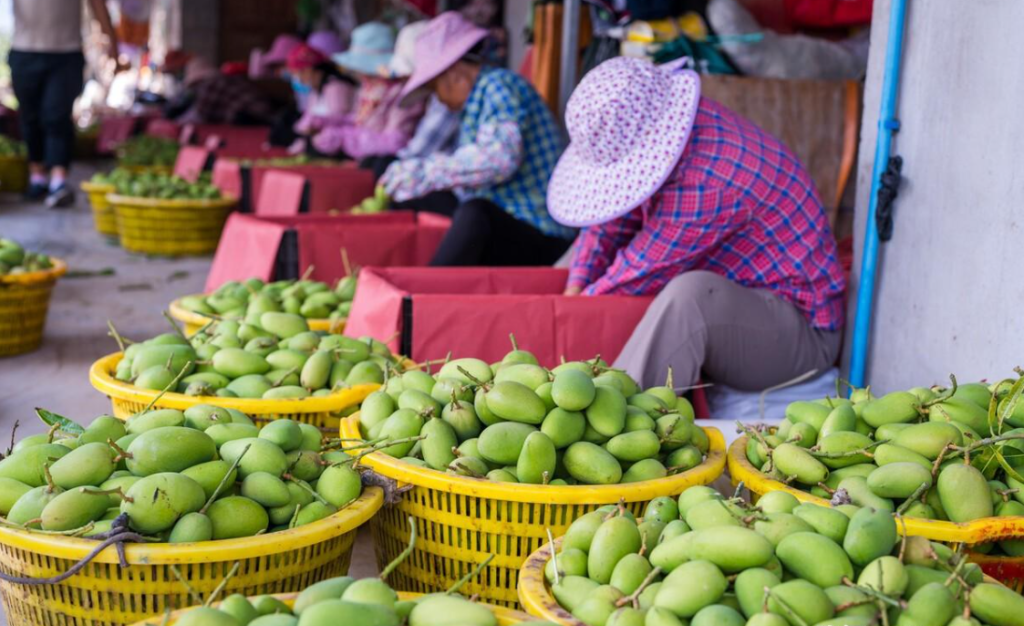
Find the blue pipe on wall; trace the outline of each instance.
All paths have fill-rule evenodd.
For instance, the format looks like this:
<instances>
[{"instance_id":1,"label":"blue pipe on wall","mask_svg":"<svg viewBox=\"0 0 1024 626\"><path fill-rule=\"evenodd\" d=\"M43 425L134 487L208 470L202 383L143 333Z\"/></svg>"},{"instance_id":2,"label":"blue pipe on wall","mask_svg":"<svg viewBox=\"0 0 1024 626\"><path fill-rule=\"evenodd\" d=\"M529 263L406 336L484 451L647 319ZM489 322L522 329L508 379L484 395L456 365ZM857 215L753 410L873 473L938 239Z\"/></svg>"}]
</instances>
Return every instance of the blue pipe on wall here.
<instances>
[{"instance_id":1,"label":"blue pipe on wall","mask_svg":"<svg viewBox=\"0 0 1024 626\"><path fill-rule=\"evenodd\" d=\"M895 117L902 55L907 0L891 0L889 30L882 88L879 125L872 176L872 181L856 307L850 366L850 383L855 387L864 387L879 251L879 239L876 218L878 195L881 179L890 158L892 138L899 128L899 120Z\"/></svg>"}]
</instances>

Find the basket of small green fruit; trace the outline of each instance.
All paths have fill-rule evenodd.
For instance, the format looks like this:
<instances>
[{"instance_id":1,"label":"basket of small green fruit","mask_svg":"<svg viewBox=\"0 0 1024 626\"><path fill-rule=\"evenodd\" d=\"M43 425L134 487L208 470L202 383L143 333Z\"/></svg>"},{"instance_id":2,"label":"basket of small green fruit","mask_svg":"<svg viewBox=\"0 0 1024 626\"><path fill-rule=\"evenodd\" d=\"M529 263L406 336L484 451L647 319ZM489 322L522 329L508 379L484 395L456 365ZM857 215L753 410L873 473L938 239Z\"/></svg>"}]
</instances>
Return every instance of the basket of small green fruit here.
<instances>
[{"instance_id":1,"label":"basket of small green fruit","mask_svg":"<svg viewBox=\"0 0 1024 626\"><path fill-rule=\"evenodd\" d=\"M52 290L58 278L66 272L66 265L61 261L42 254L28 252L19 244L0 235L0 357L13 356L36 350L41 343Z\"/></svg>"}]
</instances>

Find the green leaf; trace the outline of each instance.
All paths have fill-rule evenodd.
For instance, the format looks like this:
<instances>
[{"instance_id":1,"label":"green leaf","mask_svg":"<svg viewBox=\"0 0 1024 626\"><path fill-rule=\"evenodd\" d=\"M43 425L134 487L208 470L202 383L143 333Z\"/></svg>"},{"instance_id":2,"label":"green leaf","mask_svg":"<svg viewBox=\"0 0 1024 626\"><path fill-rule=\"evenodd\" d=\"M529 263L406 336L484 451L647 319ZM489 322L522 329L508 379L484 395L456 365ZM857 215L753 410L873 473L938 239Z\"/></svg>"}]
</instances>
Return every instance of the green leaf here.
<instances>
[{"instance_id":1,"label":"green leaf","mask_svg":"<svg viewBox=\"0 0 1024 626\"><path fill-rule=\"evenodd\" d=\"M35 408L36 413L43 422L50 426L58 425L60 430L66 433L74 435L81 435L85 430L82 426L67 418L44 409L40 408Z\"/></svg>"}]
</instances>

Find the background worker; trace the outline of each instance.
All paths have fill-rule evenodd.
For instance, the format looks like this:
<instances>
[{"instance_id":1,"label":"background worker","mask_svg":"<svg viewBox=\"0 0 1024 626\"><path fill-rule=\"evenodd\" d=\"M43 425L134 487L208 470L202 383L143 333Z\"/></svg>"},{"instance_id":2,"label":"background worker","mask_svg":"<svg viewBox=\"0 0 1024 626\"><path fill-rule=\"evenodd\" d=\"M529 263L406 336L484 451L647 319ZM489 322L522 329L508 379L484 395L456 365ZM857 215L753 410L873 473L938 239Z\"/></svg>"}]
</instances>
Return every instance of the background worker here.
<instances>
[{"instance_id":1,"label":"background worker","mask_svg":"<svg viewBox=\"0 0 1024 626\"><path fill-rule=\"evenodd\" d=\"M456 150L450 154L436 153L420 158L405 158L390 164L380 181L394 201L404 202L440 191L451 191L447 205L436 196L420 208L452 215L452 224L431 263L437 266L474 265L551 265L570 246L575 230L559 224L548 213L546 202L547 182L563 146L556 123L545 103L527 81L509 70L484 66L479 54L488 31L473 25L456 12L445 12L433 20L417 41L415 70L403 89L403 100L409 102L432 93L450 110L462 112Z\"/></svg>"},{"instance_id":2,"label":"background worker","mask_svg":"<svg viewBox=\"0 0 1024 626\"><path fill-rule=\"evenodd\" d=\"M677 64L657 66L642 60L617 57L590 71L569 99L566 117L571 143L555 169L547 194L551 213L560 223L583 228L573 251L567 294L657 295L615 363L647 387L663 383L666 369L672 366L677 384L692 385L704 372L710 380L742 390L761 390L814 370L823 371L834 364L840 349L845 281L828 221L811 179L794 155L775 138L716 102L700 97L700 77Z\"/></svg>"},{"instance_id":3,"label":"background worker","mask_svg":"<svg viewBox=\"0 0 1024 626\"><path fill-rule=\"evenodd\" d=\"M28 150L30 179L26 197L31 200L44 199L49 208L66 207L74 202L74 194L67 182L68 171L73 155L75 134L72 113L74 101L83 89L85 60L82 51L82 0L13 0L14 29L8 61L13 89L19 104L18 108L22 134ZM118 40L104 0L88 0L87 4L108 40L108 55L117 62L118 54Z\"/></svg>"}]
</instances>

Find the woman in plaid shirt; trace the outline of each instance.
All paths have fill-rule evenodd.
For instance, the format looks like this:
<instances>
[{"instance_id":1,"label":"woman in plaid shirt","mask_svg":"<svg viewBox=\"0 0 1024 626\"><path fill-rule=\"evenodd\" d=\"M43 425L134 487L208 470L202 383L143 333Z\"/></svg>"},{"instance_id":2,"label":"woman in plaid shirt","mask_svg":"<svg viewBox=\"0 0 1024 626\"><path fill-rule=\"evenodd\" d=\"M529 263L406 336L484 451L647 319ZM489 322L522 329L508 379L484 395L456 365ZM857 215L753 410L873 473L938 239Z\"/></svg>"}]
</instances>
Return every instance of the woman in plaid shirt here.
<instances>
[{"instance_id":1,"label":"woman in plaid shirt","mask_svg":"<svg viewBox=\"0 0 1024 626\"><path fill-rule=\"evenodd\" d=\"M713 381L744 390L762 390L811 371L824 371L835 362L840 348L845 280L837 259L836 244L811 179L792 153L773 137L721 105L700 97L700 77L676 65L656 66L641 60L621 58L605 62L586 76L569 101L566 120L572 142L557 165L547 193L551 214L562 224L582 228L573 252L567 294L658 295L615 363L647 386L661 384L670 365L679 384L692 385L703 373Z\"/></svg>"},{"instance_id":2,"label":"woman in plaid shirt","mask_svg":"<svg viewBox=\"0 0 1024 626\"><path fill-rule=\"evenodd\" d=\"M564 146L555 120L541 98L527 81L509 70L483 66L477 52L488 32L471 24L456 12L446 12L431 21L416 43L416 66L403 91L406 101L429 90L449 109L462 112L457 143L454 153L402 159L390 165L379 180L394 200L404 202L440 191L453 191L457 200L450 228L431 265L552 265L569 247L576 231L558 223L548 213L546 203L547 183Z\"/></svg>"}]
</instances>

